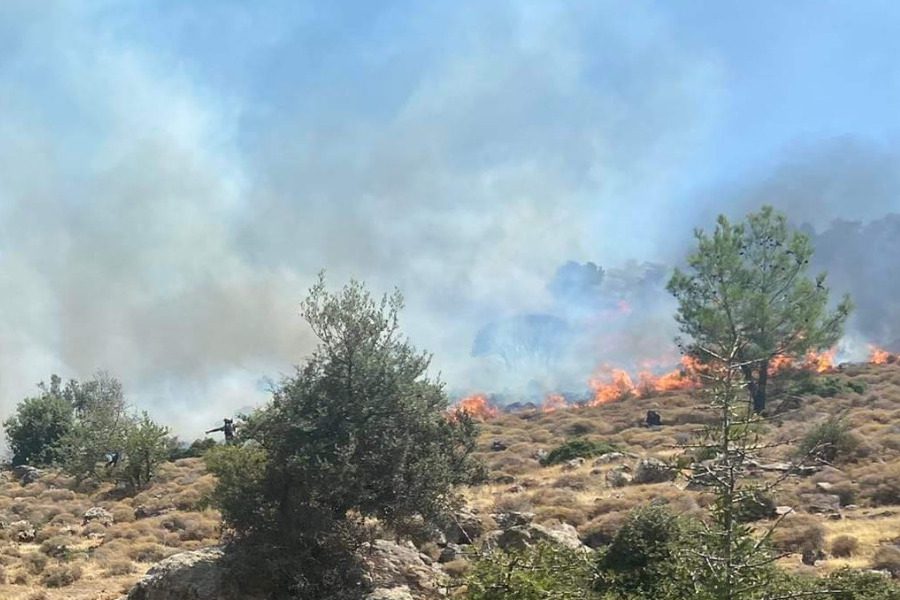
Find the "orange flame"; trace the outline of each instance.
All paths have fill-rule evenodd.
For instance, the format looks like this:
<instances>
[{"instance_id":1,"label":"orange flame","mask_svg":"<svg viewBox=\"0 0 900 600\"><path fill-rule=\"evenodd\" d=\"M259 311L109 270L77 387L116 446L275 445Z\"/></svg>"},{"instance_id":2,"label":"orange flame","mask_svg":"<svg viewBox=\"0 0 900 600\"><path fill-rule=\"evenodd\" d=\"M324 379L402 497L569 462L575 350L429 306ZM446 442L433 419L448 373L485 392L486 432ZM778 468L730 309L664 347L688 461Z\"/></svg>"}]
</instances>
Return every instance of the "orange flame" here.
<instances>
[{"instance_id":1,"label":"orange flame","mask_svg":"<svg viewBox=\"0 0 900 600\"><path fill-rule=\"evenodd\" d=\"M453 410L453 413L466 413L475 420L480 421L485 421L495 417L499 414L499 410L495 407L489 405L487 396L484 394L473 394L462 399Z\"/></svg>"},{"instance_id":2,"label":"orange flame","mask_svg":"<svg viewBox=\"0 0 900 600\"><path fill-rule=\"evenodd\" d=\"M541 407L542 412L546 413L550 413L562 408L566 408L568 405L564 396L560 394L552 393L547 395Z\"/></svg>"},{"instance_id":3,"label":"orange flame","mask_svg":"<svg viewBox=\"0 0 900 600\"><path fill-rule=\"evenodd\" d=\"M886 350L874 346L870 346L869 362L873 364L889 364L897 361L897 357Z\"/></svg>"},{"instance_id":4,"label":"orange flame","mask_svg":"<svg viewBox=\"0 0 900 600\"><path fill-rule=\"evenodd\" d=\"M604 367L601 372L590 379L589 384L594 393L594 398L587 404L590 406L597 406L625 398L635 392L635 386L630 376L624 370L618 369L611 369Z\"/></svg>"},{"instance_id":5,"label":"orange flame","mask_svg":"<svg viewBox=\"0 0 900 600\"><path fill-rule=\"evenodd\" d=\"M833 371L835 366L834 361L837 350L833 348L820 353L811 351L806 354L804 361L804 367L819 373L823 373Z\"/></svg>"}]
</instances>

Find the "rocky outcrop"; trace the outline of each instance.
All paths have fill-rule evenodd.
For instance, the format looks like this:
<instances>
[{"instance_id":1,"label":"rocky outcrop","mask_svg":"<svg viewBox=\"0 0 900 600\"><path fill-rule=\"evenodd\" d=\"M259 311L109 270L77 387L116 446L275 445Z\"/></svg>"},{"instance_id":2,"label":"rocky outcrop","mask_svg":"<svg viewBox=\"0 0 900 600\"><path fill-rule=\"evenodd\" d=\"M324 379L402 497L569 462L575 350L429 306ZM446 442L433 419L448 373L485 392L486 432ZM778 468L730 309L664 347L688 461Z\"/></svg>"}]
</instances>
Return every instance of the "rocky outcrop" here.
<instances>
[{"instance_id":1,"label":"rocky outcrop","mask_svg":"<svg viewBox=\"0 0 900 600\"><path fill-rule=\"evenodd\" d=\"M129 592L122 600L264 600L232 589L226 582L225 554L222 548L213 547L200 550L176 554L155 565ZM366 578L372 592L366 596L367 600L429 600L442 597L443 572L436 566L428 564L411 543L400 544L386 540L377 540L361 549L360 558L366 568Z\"/></svg>"},{"instance_id":2,"label":"rocky outcrop","mask_svg":"<svg viewBox=\"0 0 900 600\"><path fill-rule=\"evenodd\" d=\"M393 598L405 598L405 596L383 596L392 593L398 594L405 589L411 598L419 599L443 597L441 586L444 578L443 571L436 566L426 563L419 551L410 543L397 543L386 540L377 540L360 550L360 556L366 568L366 577L375 594L383 594L375 597L380 599Z\"/></svg>"},{"instance_id":3,"label":"rocky outcrop","mask_svg":"<svg viewBox=\"0 0 900 600\"><path fill-rule=\"evenodd\" d=\"M21 484L26 485L35 482L42 476L42 472L38 469L32 466L26 465L18 465L13 467L13 473L19 480Z\"/></svg>"},{"instance_id":4,"label":"rocky outcrop","mask_svg":"<svg viewBox=\"0 0 900 600\"><path fill-rule=\"evenodd\" d=\"M221 548L212 547L199 550L175 554L152 567L147 573L129 592L124 600L262 600L231 592L224 583L225 569L222 562L224 554Z\"/></svg>"},{"instance_id":5,"label":"rocky outcrop","mask_svg":"<svg viewBox=\"0 0 900 600\"><path fill-rule=\"evenodd\" d=\"M673 480L676 475L675 470L661 460L651 457L640 459L634 470L633 483L638 484L660 483Z\"/></svg>"},{"instance_id":6,"label":"rocky outcrop","mask_svg":"<svg viewBox=\"0 0 900 600\"><path fill-rule=\"evenodd\" d=\"M96 522L106 526L111 525L114 521L113 515L104 508L95 506L89 509L84 513L82 525L86 525L91 522Z\"/></svg>"}]
</instances>

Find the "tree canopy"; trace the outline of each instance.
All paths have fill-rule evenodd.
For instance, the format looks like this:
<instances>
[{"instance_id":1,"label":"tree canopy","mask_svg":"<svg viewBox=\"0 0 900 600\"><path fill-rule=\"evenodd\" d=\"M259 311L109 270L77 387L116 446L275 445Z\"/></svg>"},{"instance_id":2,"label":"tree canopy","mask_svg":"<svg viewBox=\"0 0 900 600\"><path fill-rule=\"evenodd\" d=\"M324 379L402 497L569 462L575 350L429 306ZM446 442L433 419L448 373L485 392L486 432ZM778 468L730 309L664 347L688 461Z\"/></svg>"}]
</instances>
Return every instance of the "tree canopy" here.
<instances>
[{"instance_id":1,"label":"tree canopy","mask_svg":"<svg viewBox=\"0 0 900 600\"><path fill-rule=\"evenodd\" d=\"M849 297L844 297L833 309L829 307L829 293L824 272L810 278L807 273L813 249L807 235L790 227L785 217L766 205L757 213L749 214L744 222L732 223L722 214L712 235L696 230L697 250L688 257L686 270L676 269L667 287L678 301L677 319L688 349L700 356L722 355L736 344L743 375L751 393L755 410L762 411L766 404L766 389L771 359L778 356L799 357L810 351L821 351L834 345L842 335L843 327L852 307Z\"/></svg>"},{"instance_id":2,"label":"tree canopy","mask_svg":"<svg viewBox=\"0 0 900 600\"><path fill-rule=\"evenodd\" d=\"M363 520L374 517L387 526L399 526L412 517L435 517L451 505L453 485L467 481L473 471L474 425L464 414L448 419L449 401L442 384L427 374L431 356L414 349L400 333L398 319L403 300L397 292L376 302L362 284L353 281L336 294L329 293L321 276L302 305L302 314L321 343L305 364L276 388L271 402L247 418L240 435L243 445L210 452L207 462L220 479L216 496L224 518L236 539L256 548L255 557L267 556L266 573L278 572L278 565L290 560L291 581L284 583L302 597L327 597L331 579L345 580L352 575L350 549L363 539Z\"/></svg>"}]
</instances>

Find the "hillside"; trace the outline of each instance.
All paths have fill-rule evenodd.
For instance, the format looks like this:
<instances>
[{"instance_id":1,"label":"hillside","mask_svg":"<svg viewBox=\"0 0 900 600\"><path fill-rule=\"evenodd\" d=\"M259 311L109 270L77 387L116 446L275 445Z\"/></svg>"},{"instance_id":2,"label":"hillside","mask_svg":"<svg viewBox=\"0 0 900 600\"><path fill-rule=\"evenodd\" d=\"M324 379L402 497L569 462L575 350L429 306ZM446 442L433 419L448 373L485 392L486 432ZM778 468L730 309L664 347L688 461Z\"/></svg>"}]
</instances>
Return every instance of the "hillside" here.
<instances>
[{"instance_id":1,"label":"hillside","mask_svg":"<svg viewBox=\"0 0 900 600\"><path fill-rule=\"evenodd\" d=\"M489 483L463 491L471 508L486 522L489 514L516 511L534 512L536 524L571 524L586 544L594 547L607 542L629 509L646 502L668 503L679 512L701 515L708 498L702 491L688 491L683 476L667 482L612 486L625 481L617 473L633 474L640 458L655 457L675 464L680 448L711 417L688 392L672 392L645 398L632 398L589 408L560 408L546 412L536 410L501 414L484 422L478 451L489 468ZM0 485L0 597L7 599L111 599L120 597L152 564L173 553L217 544L220 532L217 512L204 507L204 499L215 483L198 458L164 464L151 486L135 497L123 497L109 485L90 490L75 489L74 481L47 471L26 486L10 471L3 471ZM812 474L788 476L773 503L795 509L778 530L776 545L787 553L785 565L827 572L843 565L900 569L896 545L900 534L900 365L847 365L803 383L786 375L775 382L782 401L775 398L766 440L779 443L762 462L776 465L796 451L797 442L814 426L832 415L843 415L859 445L830 465L822 465ZM538 458L571 438L610 443L621 451L621 456L543 467ZM812 567L801 564L801 549L823 550L823 558ZM650 409L662 414L663 427L643 427L644 414ZM465 560L457 558L444 565L450 573L465 570ZM442 549L430 542L420 548L437 561ZM845 557L848 541L833 543L843 536L853 536L857 546ZM761 468L761 478L771 473Z\"/></svg>"}]
</instances>

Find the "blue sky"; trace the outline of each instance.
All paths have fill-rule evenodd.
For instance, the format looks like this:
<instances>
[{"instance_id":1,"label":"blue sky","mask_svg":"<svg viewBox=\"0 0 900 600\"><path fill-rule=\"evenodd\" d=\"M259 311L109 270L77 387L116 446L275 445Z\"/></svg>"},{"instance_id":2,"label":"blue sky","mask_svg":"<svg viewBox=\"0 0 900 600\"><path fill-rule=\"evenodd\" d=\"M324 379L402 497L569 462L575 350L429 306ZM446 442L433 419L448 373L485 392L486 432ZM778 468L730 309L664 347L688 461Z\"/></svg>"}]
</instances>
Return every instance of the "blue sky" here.
<instances>
[{"instance_id":1,"label":"blue sky","mask_svg":"<svg viewBox=\"0 0 900 600\"><path fill-rule=\"evenodd\" d=\"M820 229L836 218L872 219L897 209L900 110L900 8L889 2L211 2L20 2L0 4L0 282L8 292L0 301L0 411L4 414L50 372L82 378L101 367L121 377L138 404L151 408L189 435L209 420L263 400L259 381L290 370L313 344L297 315L297 303L321 267L335 285L357 276L379 291L398 285L407 296L406 327L415 342L435 352L437 365L452 389L478 388L499 378L498 368L470 356L472 341L484 323L511 315L547 310L554 303L546 284L568 259L621 267L629 260L677 263L693 227L708 225L716 211L740 214L766 200Z\"/></svg>"}]
</instances>

